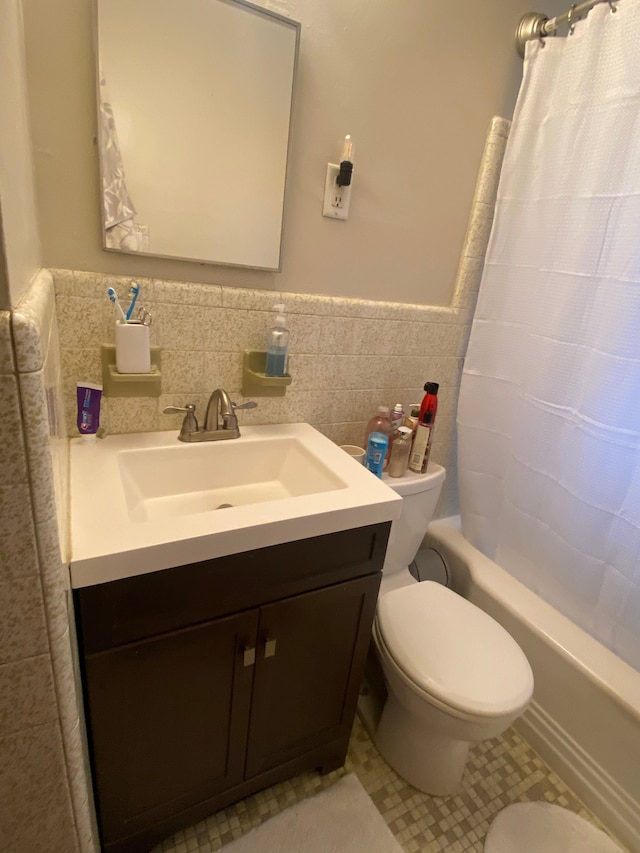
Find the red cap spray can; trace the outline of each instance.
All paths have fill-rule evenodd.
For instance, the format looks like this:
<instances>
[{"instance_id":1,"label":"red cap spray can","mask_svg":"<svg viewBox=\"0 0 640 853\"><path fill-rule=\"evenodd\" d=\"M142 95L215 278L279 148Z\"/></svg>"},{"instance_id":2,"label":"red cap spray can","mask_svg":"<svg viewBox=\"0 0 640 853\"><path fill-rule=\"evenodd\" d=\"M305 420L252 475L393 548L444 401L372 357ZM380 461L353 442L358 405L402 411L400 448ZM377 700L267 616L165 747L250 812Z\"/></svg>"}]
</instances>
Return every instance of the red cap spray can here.
<instances>
[{"instance_id":1,"label":"red cap spray can","mask_svg":"<svg viewBox=\"0 0 640 853\"><path fill-rule=\"evenodd\" d=\"M431 447L438 402L437 394L439 389L438 383L429 382L423 387L426 393L421 405L419 419L409 463L409 469L416 473L426 473Z\"/></svg>"}]
</instances>

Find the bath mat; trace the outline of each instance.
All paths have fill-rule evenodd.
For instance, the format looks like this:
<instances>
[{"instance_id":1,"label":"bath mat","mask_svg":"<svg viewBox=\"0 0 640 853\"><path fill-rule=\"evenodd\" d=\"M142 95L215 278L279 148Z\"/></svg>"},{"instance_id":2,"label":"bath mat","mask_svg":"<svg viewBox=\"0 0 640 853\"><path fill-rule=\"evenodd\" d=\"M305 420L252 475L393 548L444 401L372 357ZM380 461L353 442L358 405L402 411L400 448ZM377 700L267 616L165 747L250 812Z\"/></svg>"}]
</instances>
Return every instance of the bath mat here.
<instances>
[{"instance_id":1,"label":"bath mat","mask_svg":"<svg viewBox=\"0 0 640 853\"><path fill-rule=\"evenodd\" d=\"M402 853L402 849L388 828L384 820L354 774L349 774L328 789L287 809L241 837L223 847L224 853L365 853Z\"/></svg>"},{"instance_id":2,"label":"bath mat","mask_svg":"<svg viewBox=\"0 0 640 853\"><path fill-rule=\"evenodd\" d=\"M491 825L485 841L484 853L575 853L623 853L622 849L603 832L575 813L549 803L535 802L513 804L500 812Z\"/></svg>"}]
</instances>

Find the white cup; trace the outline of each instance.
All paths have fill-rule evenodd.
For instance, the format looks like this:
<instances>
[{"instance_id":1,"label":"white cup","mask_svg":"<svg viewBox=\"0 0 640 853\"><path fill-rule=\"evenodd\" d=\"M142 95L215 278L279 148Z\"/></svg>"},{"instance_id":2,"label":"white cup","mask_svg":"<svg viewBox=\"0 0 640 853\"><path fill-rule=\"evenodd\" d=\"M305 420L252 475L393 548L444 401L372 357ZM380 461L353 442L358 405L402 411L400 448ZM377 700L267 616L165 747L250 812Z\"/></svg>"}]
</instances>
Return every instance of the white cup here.
<instances>
[{"instance_id":1,"label":"white cup","mask_svg":"<svg viewBox=\"0 0 640 853\"><path fill-rule=\"evenodd\" d=\"M365 458L366 452L364 448L358 446L352 445L340 445L341 449L347 453L354 459L364 466L365 463Z\"/></svg>"},{"instance_id":2,"label":"white cup","mask_svg":"<svg viewBox=\"0 0 640 853\"><path fill-rule=\"evenodd\" d=\"M133 373L147 373L151 371L149 327L140 323L130 322L128 323L116 323L115 330L116 364L117 371L124 374Z\"/></svg>"}]
</instances>

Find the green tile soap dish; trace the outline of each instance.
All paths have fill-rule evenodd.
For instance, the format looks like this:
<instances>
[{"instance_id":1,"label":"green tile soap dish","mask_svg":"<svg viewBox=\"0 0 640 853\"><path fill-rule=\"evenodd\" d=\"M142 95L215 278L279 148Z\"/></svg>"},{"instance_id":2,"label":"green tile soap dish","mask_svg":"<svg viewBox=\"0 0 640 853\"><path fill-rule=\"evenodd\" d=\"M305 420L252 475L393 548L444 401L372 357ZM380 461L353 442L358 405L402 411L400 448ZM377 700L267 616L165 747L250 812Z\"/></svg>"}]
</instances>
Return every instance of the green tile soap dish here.
<instances>
[{"instance_id":1,"label":"green tile soap dish","mask_svg":"<svg viewBox=\"0 0 640 853\"><path fill-rule=\"evenodd\" d=\"M276 397L285 395L287 386L292 383L292 378L288 373L281 377L273 377L265 375L266 359L267 351L250 351L246 350L243 355L242 395L246 397Z\"/></svg>"},{"instance_id":2,"label":"green tile soap dish","mask_svg":"<svg viewBox=\"0 0 640 853\"><path fill-rule=\"evenodd\" d=\"M116 366L115 345L103 344L101 348L101 353L103 392L106 397L159 397L161 392L161 352L160 347L151 347L151 372L138 374L134 373L130 374L118 373Z\"/></svg>"}]
</instances>

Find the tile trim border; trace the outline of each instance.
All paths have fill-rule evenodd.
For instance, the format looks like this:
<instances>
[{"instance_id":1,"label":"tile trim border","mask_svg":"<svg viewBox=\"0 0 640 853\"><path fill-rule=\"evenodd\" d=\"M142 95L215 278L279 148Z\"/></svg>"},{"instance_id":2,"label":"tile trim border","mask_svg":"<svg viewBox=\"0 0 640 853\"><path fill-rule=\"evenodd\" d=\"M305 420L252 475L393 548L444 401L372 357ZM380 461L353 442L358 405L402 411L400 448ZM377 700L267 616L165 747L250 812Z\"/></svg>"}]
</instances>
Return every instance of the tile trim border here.
<instances>
[{"instance_id":1,"label":"tile trim border","mask_svg":"<svg viewBox=\"0 0 640 853\"><path fill-rule=\"evenodd\" d=\"M62 560L58 523L60 508L56 510L53 461L49 446L48 404L44 374L51 347L57 346L56 309L53 277L49 270L42 269L38 274L12 314L12 329L22 413L22 432L26 446L28 474L36 544L57 710L57 723L60 733L66 771L65 782L73 823L76 847L81 853L98 853L97 832L88 772L87 744L82 737L83 712L80 700L78 668L74 664L70 626L74 625L69 588L68 570ZM61 472L66 481L60 490L68 502L68 471Z\"/></svg>"}]
</instances>

